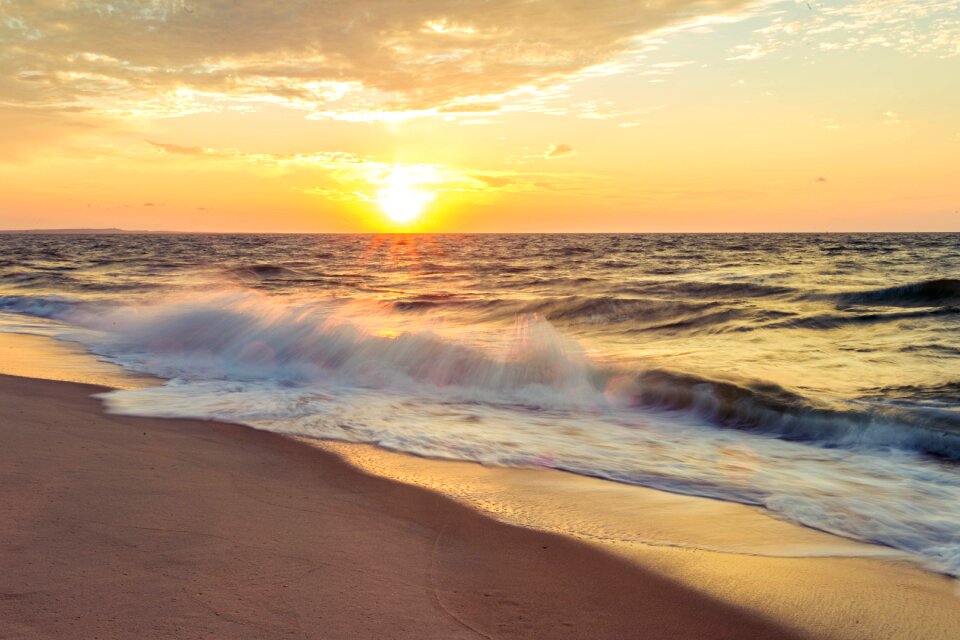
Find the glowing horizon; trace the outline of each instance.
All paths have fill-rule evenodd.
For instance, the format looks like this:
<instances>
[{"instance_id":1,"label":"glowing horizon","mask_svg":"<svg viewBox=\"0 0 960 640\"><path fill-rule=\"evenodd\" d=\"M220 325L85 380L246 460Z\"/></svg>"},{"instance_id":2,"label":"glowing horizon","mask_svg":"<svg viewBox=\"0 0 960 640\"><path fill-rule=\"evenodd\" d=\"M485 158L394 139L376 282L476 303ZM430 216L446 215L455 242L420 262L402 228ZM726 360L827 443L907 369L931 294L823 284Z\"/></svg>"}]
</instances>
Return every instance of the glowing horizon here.
<instances>
[{"instance_id":1,"label":"glowing horizon","mask_svg":"<svg viewBox=\"0 0 960 640\"><path fill-rule=\"evenodd\" d=\"M229 6L176 0L135 0L118 5L86 0L10 0L0 5L0 167L0 229L114 227L151 230L267 232L798 231L960 231L960 85L949 80L960 74L960 0L805 2L790 0L665 0L643 6L621 1L486 2L482 11L471 3L424 0L394 5L357 0L330 12L323 3L297 1L280 10L259 0L239 0Z\"/></svg>"}]
</instances>

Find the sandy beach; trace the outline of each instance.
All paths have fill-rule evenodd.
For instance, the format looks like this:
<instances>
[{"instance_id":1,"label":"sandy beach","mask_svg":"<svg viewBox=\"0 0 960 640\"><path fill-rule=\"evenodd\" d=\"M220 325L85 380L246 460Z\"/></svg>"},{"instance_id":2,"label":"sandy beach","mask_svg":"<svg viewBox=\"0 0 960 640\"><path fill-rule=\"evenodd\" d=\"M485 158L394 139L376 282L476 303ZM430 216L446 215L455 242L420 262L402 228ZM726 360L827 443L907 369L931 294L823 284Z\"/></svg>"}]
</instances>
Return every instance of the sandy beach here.
<instances>
[{"instance_id":1,"label":"sandy beach","mask_svg":"<svg viewBox=\"0 0 960 640\"><path fill-rule=\"evenodd\" d=\"M953 580L922 569L890 548L865 544L788 523L744 505L662 492L543 469L511 469L410 457L367 445L303 440L218 422L129 417L106 414L96 392L157 384L155 379L133 376L68 344L34 336L0 334L0 415L3 518L0 525L0 613L6 638L110 637L525 638L955 638L960 624L960 595Z\"/></svg>"},{"instance_id":2,"label":"sandy beach","mask_svg":"<svg viewBox=\"0 0 960 640\"><path fill-rule=\"evenodd\" d=\"M108 416L89 395L101 389L79 384L3 376L0 380L0 428L3 437L0 536L1 613L4 638L210 638L475 638L786 638L792 635L774 622L751 615L591 546L556 535L505 525L432 492L360 473L332 455L281 436L227 424Z\"/></svg>"}]
</instances>

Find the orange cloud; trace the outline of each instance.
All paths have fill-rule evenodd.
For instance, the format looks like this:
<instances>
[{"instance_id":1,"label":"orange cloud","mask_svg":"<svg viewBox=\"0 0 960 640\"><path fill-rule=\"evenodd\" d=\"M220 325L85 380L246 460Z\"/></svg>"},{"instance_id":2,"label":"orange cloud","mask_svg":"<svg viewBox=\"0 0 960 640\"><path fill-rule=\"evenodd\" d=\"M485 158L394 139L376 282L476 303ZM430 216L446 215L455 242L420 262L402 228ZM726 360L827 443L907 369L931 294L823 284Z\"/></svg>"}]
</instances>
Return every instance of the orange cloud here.
<instances>
[{"instance_id":1,"label":"orange cloud","mask_svg":"<svg viewBox=\"0 0 960 640\"><path fill-rule=\"evenodd\" d=\"M168 153L183 155L198 156L207 155L208 151L201 147L183 146L174 144L154 142L155 141L146 141L154 147Z\"/></svg>"},{"instance_id":2,"label":"orange cloud","mask_svg":"<svg viewBox=\"0 0 960 640\"><path fill-rule=\"evenodd\" d=\"M573 147L568 144L551 144L544 156L546 159L553 159L567 157L571 156L575 154Z\"/></svg>"}]
</instances>

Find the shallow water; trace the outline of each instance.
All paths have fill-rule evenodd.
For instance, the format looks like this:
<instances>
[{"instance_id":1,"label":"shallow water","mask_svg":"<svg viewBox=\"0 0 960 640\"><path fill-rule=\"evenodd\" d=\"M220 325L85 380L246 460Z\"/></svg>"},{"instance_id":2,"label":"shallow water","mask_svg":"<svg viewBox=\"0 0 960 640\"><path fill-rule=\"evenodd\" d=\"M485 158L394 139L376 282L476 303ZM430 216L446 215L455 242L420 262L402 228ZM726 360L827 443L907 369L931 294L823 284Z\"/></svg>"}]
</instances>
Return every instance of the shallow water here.
<instances>
[{"instance_id":1,"label":"shallow water","mask_svg":"<svg viewBox=\"0 0 960 640\"><path fill-rule=\"evenodd\" d=\"M915 553L936 570L960 574L960 399L960 237L956 234L824 235L217 236L0 236L0 319L6 329L68 338L128 368L171 379L164 387L113 392L106 398L113 411L154 415L212 417L313 437L365 442L415 454L511 466L546 466L617 481L759 505L795 522Z\"/></svg>"}]
</instances>

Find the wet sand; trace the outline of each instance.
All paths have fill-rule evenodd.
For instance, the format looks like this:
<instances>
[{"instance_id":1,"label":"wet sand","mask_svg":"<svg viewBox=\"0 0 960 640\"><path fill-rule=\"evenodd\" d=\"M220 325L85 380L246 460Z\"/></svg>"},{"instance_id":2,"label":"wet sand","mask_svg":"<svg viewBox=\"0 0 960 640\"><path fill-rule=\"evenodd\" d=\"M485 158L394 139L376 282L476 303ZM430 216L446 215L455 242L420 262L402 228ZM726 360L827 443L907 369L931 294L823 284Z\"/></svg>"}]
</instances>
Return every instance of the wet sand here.
<instances>
[{"instance_id":1,"label":"wet sand","mask_svg":"<svg viewBox=\"0 0 960 640\"><path fill-rule=\"evenodd\" d=\"M86 385L0 376L0 470L0 618L5 638L498 638L792 638L782 627L593 547L565 537L500 523L437 493L364 474L332 455L282 436L220 423L109 416L89 394L102 389Z\"/></svg>"},{"instance_id":2,"label":"wet sand","mask_svg":"<svg viewBox=\"0 0 960 640\"><path fill-rule=\"evenodd\" d=\"M733 503L671 493L550 470L488 467L468 462L428 460L395 453L369 445L327 442L313 444L338 454L353 465L374 474L440 492L494 518L575 538L712 598L759 615L803 636L835 640L960 639L960 582L926 570L895 549L844 538L777 519L763 509Z\"/></svg>"}]
</instances>

